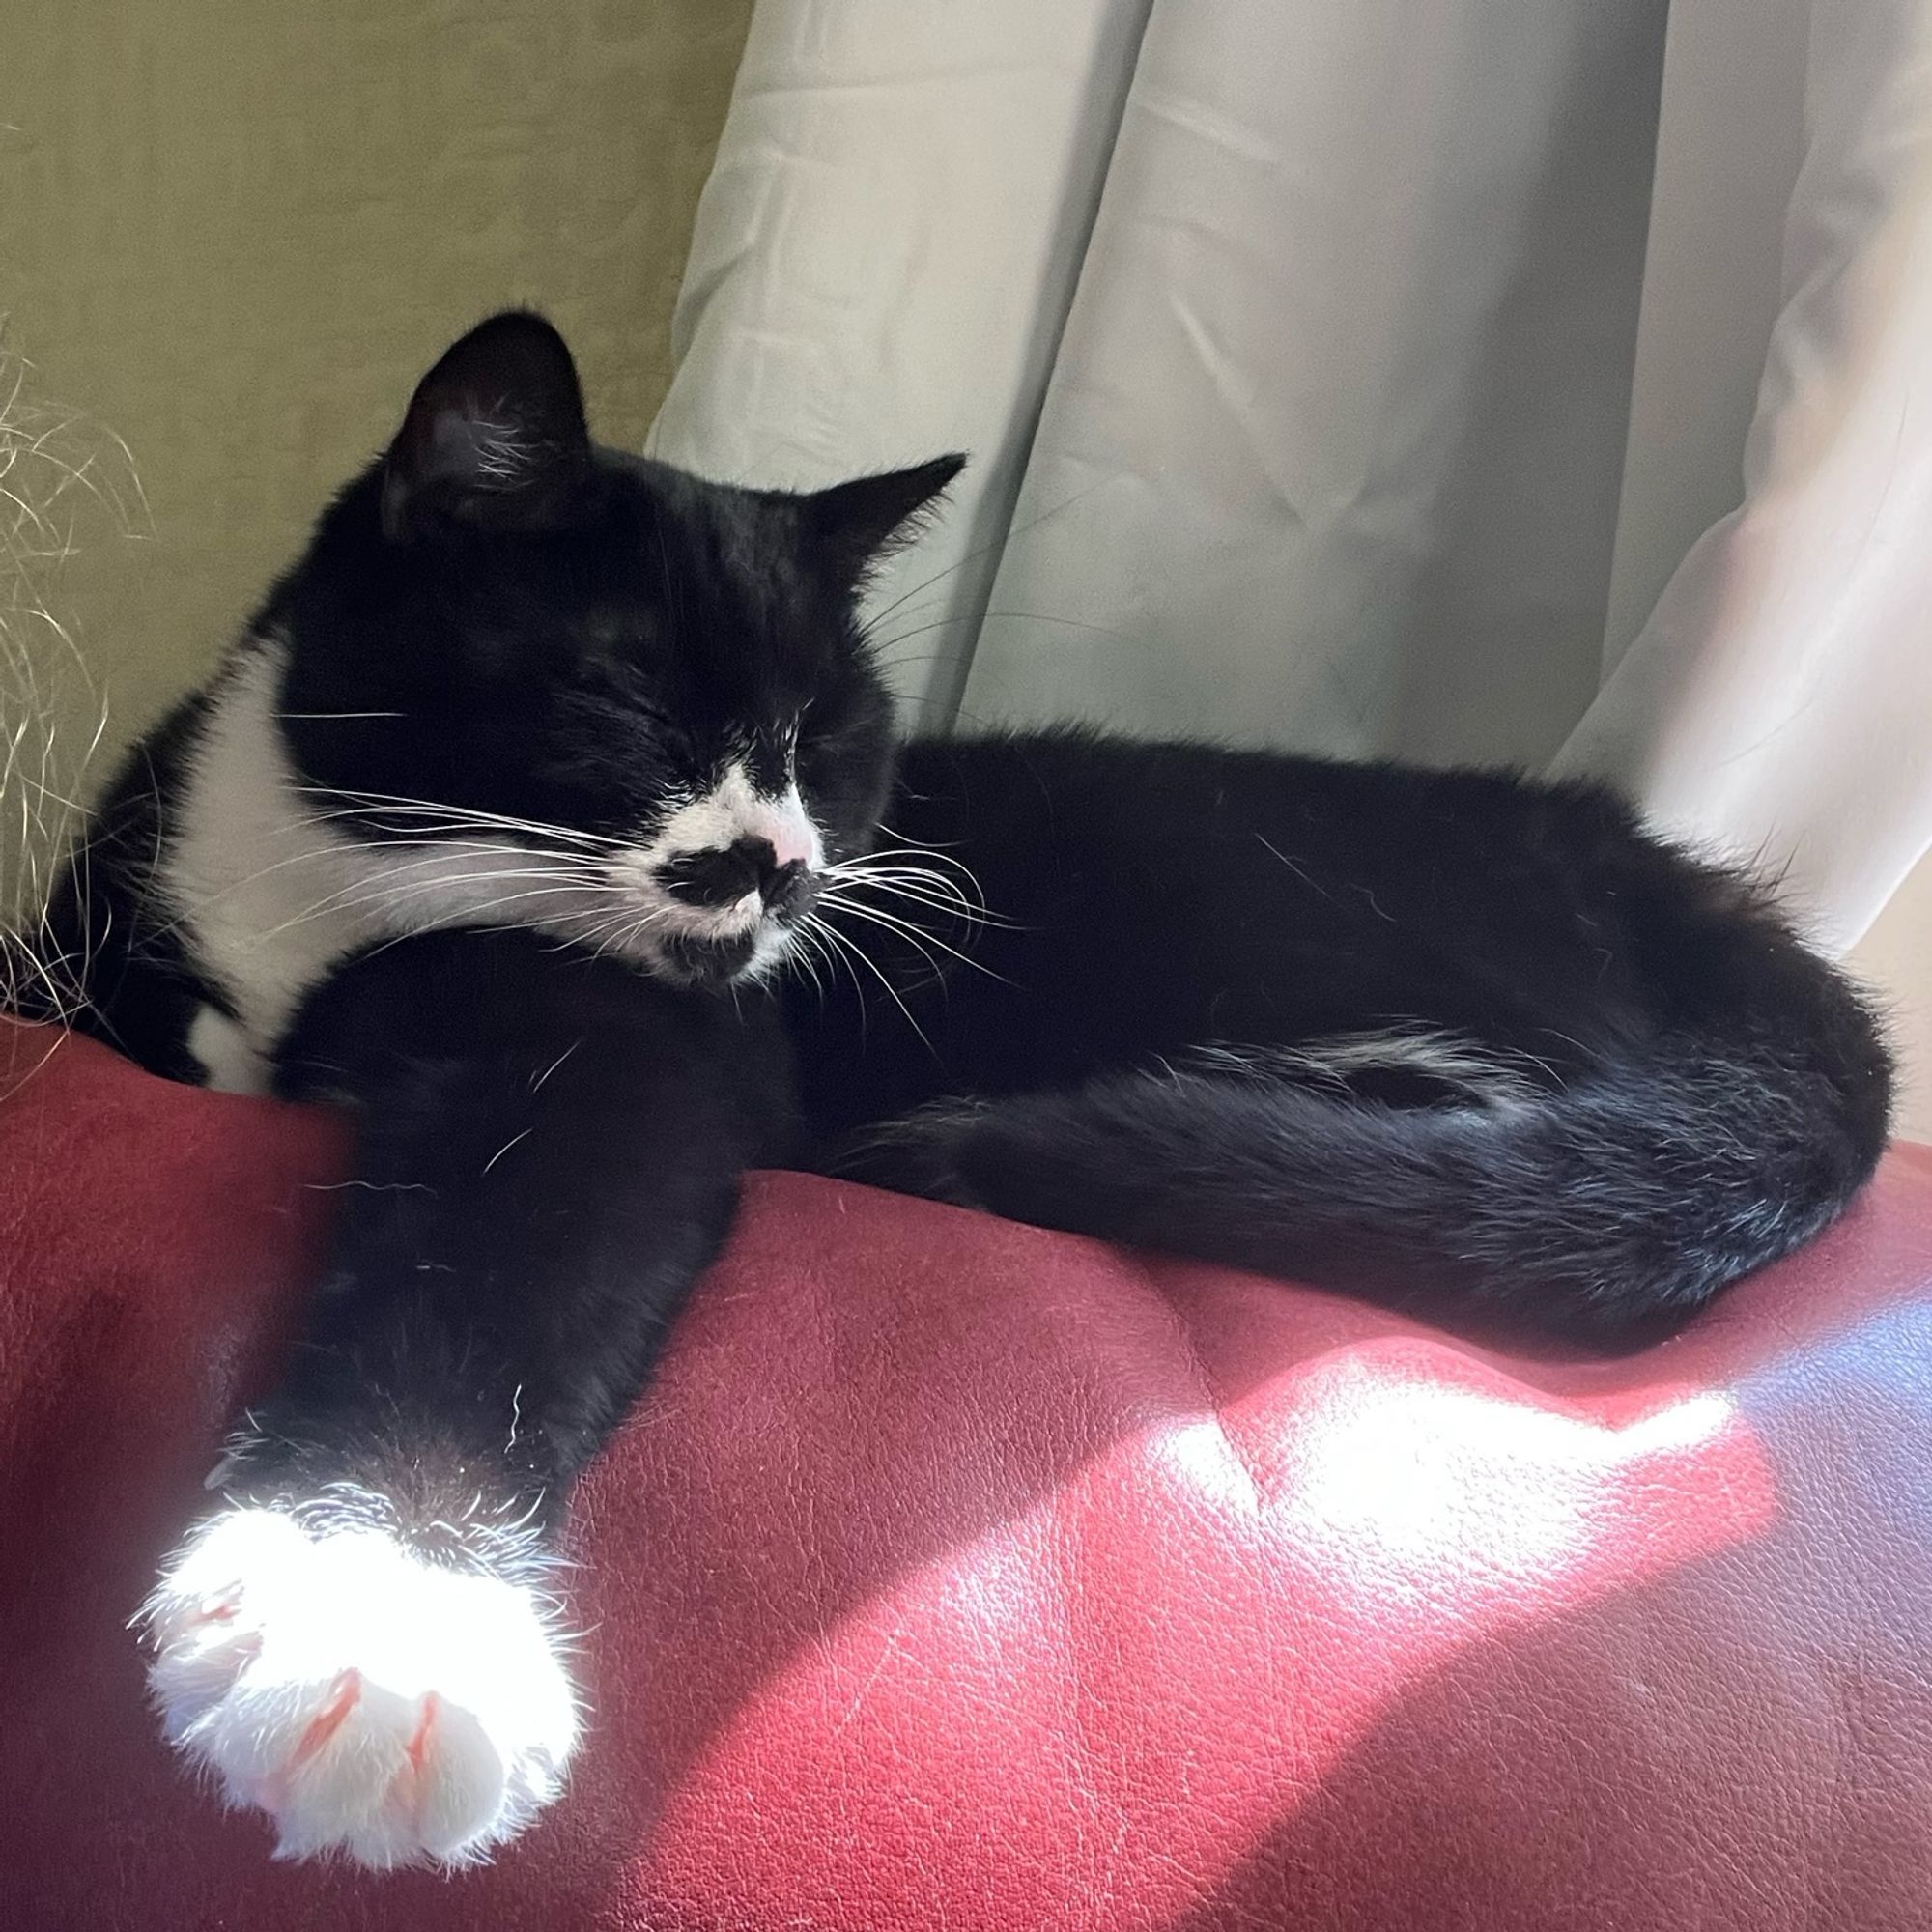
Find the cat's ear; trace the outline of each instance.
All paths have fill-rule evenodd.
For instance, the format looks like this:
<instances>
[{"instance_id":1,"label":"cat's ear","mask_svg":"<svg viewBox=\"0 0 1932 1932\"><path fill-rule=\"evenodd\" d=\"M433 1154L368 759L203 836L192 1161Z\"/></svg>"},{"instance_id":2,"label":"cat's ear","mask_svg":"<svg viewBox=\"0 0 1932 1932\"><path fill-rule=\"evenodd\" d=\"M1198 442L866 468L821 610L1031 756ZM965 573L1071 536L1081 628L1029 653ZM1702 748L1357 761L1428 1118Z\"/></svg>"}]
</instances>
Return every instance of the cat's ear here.
<instances>
[{"instance_id":1,"label":"cat's ear","mask_svg":"<svg viewBox=\"0 0 1932 1932\"><path fill-rule=\"evenodd\" d=\"M590 448L579 379L569 349L553 325L533 313L513 311L493 316L455 343L422 380L384 462L381 511L385 534L399 540L440 522L483 529L539 529L556 519L590 462Z\"/></svg>"},{"instance_id":2,"label":"cat's ear","mask_svg":"<svg viewBox=\"0 0 1932 1932\"><path fill-rule=\"evenodd\" d=\"M916 467L856 479L800 498L802 528L809 559L843 591L854 589L876 561L915 538L944 491L964 469L967 457L951 453Z\"/></svg>"}]
</instances>

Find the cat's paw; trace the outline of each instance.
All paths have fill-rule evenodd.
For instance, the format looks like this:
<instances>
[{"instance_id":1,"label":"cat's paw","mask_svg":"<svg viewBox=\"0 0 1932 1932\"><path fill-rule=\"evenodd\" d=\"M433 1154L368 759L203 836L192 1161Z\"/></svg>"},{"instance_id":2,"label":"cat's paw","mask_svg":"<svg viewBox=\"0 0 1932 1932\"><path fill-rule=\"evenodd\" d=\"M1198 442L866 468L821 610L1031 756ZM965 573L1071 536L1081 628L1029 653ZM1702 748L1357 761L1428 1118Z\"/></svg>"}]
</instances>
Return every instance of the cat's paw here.
<instances>
[{"instance_id":1,"label":"cat's paw","mask_svg":"<svg viewBox=\"0 0 1932 1932\"><path fill-rule=\"evenodd\" d=\"M557 1792L580 1727L576 1696L545 1605L531 1588L497 1577L428 1564L382 1530L362 1525L314 1536L282 1510L249 1506L224 1512L197 1529L169 1562L142 1615L155 1652L150 1680L168 1739L217 1777L229 1802L268 1811L278 1829L278 1857L342 1852L370 1866L472 1862L514 1836Z\"/></svg>"}]
</instances>

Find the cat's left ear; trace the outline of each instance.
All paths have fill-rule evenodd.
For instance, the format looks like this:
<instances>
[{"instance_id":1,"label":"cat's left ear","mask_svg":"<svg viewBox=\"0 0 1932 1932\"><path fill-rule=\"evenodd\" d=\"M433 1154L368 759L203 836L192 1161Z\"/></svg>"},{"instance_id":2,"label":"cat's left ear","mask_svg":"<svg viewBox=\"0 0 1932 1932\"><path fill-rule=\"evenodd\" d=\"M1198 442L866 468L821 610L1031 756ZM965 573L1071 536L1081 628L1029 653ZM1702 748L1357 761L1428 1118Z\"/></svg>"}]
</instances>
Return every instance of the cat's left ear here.
<instances>
[{"instance_id":1,"label":"cat's left ear","mask_svg":"<svg viewBox=\"0 0 1932 1932\"><path fill-rule=\"evenodd\" d=\"M385 460L381 509L385 535L400 540L440 524L495 530L538 529L556 520L590 463L590 446L578 375L568 346L551 323L532 313L512 310L492 317L454 344L421 381Z\"/></svg>"},{"instance_id":2,"label":"cat's left ear","mask_svg":"<svg viewBox=\"0 0 1932 1932\"><path fill-rule=\"evenodd\" d=\"M804 538L810 558L844 592L855 588L874 563L915 538L946 489L966 466L967 458L955 452L916 467L861 478L799 498Z\"/></svg>"}]
</instances>

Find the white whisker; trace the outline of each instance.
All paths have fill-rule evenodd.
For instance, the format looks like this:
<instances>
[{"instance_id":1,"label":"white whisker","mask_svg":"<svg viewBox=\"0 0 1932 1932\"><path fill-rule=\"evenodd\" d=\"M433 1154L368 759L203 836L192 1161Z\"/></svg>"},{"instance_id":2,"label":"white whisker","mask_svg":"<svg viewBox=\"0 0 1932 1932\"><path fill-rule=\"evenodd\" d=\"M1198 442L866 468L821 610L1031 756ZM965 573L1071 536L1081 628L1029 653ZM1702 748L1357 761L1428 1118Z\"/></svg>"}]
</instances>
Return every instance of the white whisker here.
<instances>
[{"instance_id":1,"label":"white whisker","mask_svg":"<svg viewBox=\"0 0 1932 1932\"><path fill-rule=\"evenodd\" d=\"M826 876L853 889L869 888L893 896L902 898L971 924L1018 929L1012 922L984 910L953 893L931 890L874 872L851 872L831 868Z\"/></svg>"},{"instance_id":2,"label":"white whisker","mask_svg":"<svg viewBox=\"0 0 1932 1932\"><path fill-rule=\"evenodd\" d=\"M877 907L866 907L833 893L822 894L820 902L900 934L936 967L936 963L925 950L927 942L976 971L1008 984L1003 976L935 935Z\"/></svg>"},{"instance_id":3,"label":"white whisker","mask_svg":"<svg viewBox=\"0 0 1932 1932\"><path fill-rule=\"evenodd\" d=\"M378 817L391 814L431 814L449 823L473 827L490 826L601 850L618 849L623 842L609 836L464 806L406 796L335 787L296 786L298 794L344 801L354 810L366 808L365 815Z\"/></svg>"},{"instance_id":4,"label":"white whisker","mask_svg":"<svg viewBox=\"0 0 1932 1932\"><path fill-rule=\"evenodd\" d=\"M923 1043L937 1058L937 1051L891 980L877 965L852 936L841 933L828 923L821 923L820 928L829 940L867 969L885 989ZM855 985L858 978L854 972Z\"/></svg>"},{"instance_id":5,"label":"white whisker","mask_svg":"<svg viewBox=\"0 0 1932 1932\"><path fill-rule=\"evenodd\" d=\"M538 1093L583 1043L581 1038L567 1048L538 1076L531 1081L530 1090L532 1094Z\"/></svg>"},{"instance_id":6,"label":"white whisker","mask_svg":"<svg viewBox=\"0 0 1932 1932\"><path fill-rule=\"evenodd\" d=\"M164 935L181 929L185 921L202 914L247 888L293 866L307 864L340 865L352 859L381 858L390 878L447 866L458 856L502 858L522 865L539 861L554 868L556 876L580 876L584 890L603 887L602 868L573 853L547 853L522 844L437 839L414 839L305 848L233 879L218 888L197 894L193 907L155 929ZM310 906L298 920L333 909L344 896L377 883L364 876ZM398 864L389 855L410 850L423 855Z\"/></svg>"},{"instance_id":7,"label":"white whisker","mask_svg":"<svg viewBox=\"0 0 1932 1932\"><path fill-rule=\"evenodd\" d=\"M256 941L270 939L314 920L375 906L395 910L406 909L412 895L428 895L452 882L442 877L401 882L378 878L358 880L285 920L251 936ZM502 906L559 894L598 894L604 888L540 869L521 868L461 874L460 883L467 888L533 879L543 882L524 893L498 895L477 904L466 901L462 909L465 919L478 919Z\"/></svg>"}]
</instances>

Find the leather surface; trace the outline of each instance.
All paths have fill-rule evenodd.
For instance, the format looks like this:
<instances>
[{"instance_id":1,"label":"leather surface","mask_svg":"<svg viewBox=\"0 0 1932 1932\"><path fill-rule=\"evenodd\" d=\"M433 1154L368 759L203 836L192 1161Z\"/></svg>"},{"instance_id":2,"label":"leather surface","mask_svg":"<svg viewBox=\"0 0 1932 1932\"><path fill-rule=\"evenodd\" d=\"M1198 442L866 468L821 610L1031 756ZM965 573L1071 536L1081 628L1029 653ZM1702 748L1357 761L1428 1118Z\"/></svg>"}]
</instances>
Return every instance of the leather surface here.
<instances>
[{"instance_id":1,"label":"leather surface","mask_svg":"<svg viewBox=\"0 0 1932 1932\"><path fill-rule=\"evenodd\" d=\"M1932 1911L1932 1152L1899 1150L1854 1215L1801 1258L1743 1287L1682 1338L1622 1362L1510 1358L1338 1298L791 1175L755 1178L738 1235L677 1335L658 1387L581 1494L574 1586L594 1725L566 1801L492 1868L452 1880L272 1864L259 1822L222 1814L174 1768L143 1708L140 1656L124 1624L199 1495L223 1420L269 1371L323 1231L342 1143L325 1117L156 1084L94 1046L0 1027L0 1849L9 1924L34 1928L1391 1928L1920 1932Z\"/></svg>"}]
</instances>

